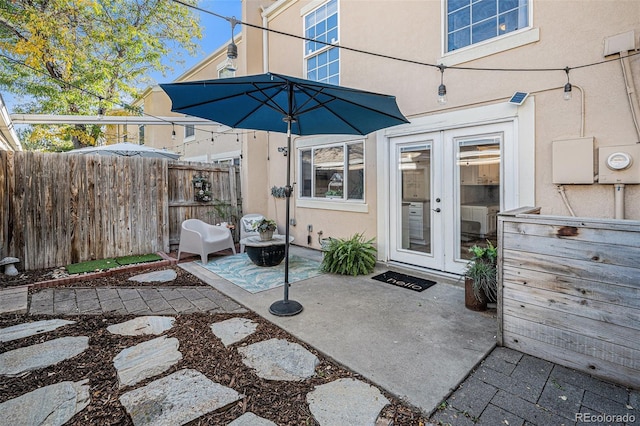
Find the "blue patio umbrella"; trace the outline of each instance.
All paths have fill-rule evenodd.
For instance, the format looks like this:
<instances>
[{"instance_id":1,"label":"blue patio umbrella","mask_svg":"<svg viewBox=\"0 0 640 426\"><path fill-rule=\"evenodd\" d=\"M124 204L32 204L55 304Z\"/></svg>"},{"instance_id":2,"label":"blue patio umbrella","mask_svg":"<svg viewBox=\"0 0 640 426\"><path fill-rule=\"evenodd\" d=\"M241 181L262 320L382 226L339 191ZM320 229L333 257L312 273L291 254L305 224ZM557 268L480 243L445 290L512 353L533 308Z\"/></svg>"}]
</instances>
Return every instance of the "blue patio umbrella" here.
<instances>
[{"instance_id":1,"label":"blue patio umbrella","mask_svg":"<svg viewBox=\"0 0 640 426\"><path fill-rule=\"evenodd\" d=\"M377 130L408 122L399 110L395 97L278 74L266 74L220 79L164 84L160 85L172 100L172 111L207 119L238 129L273 131L287 134L287 154L292 152L291 135L342 134L366 135ZM291 154L287 160L287 171L285 193L287 199L286 210L284 299L271 305L269 310L273 315L286 316L294 315L302 311L302 305L289 298L288 268L289 258L291 175Z\"/></svg>"}]
</instances>

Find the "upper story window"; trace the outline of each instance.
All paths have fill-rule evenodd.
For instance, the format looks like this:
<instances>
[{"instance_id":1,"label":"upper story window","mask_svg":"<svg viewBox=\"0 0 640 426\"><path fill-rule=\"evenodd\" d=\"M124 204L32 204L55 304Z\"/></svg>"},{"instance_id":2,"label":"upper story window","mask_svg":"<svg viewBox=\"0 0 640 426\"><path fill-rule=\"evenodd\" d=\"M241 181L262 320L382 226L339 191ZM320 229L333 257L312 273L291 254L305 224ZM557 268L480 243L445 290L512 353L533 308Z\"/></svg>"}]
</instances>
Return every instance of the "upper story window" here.
<instances>
[{"instance_id":1,"label":"upper story window","mask_svg":"<svg viewBox=\"0 0 640 426\"><path fill-rule=\"evenodd\" d=\"M338 0L331 0L304 16L304 32L306 38L316 40L321 42L305 40L305 48L304 55L307 75L307 79L322 82L339 85L339 48L330 46L324 43L338 44L339 40L338 27Z\"/></svg>"},{"instance_id":2,"label":"upper story window","mask_svg":"<svg viewBox=\"0 0 640 426\"><path fill-rule=\"evenodd\" d=\"M347 200L364 200L364 145L363 141L327 145L299 149L300 179L301 183L299 193L301 198L317 198L330 199L342 201Z\"/></svg>"},{"instance_id":3,"label":"upper story window","mask_svg":"<svg viewBox=\"0 0 640 426\"><path fill-rule=\"evenodd\" d=\"M529 26L529 16L530 0L446 0L447 14L446 18L447 36L446 52L450 52L455 50L525 28Z\"/></svg>"},{"instance_id":4,"label":"upper story window","mask_svg":"<svg viewBox=\"0 0 640 426\"><path fill-rule=\"evenodd\" d=\"M185 139L187 138L194 137L195 135L195 126L193 125L185 125L184 129L185 133L184 137Z\"/></svg>"}]
</instances>

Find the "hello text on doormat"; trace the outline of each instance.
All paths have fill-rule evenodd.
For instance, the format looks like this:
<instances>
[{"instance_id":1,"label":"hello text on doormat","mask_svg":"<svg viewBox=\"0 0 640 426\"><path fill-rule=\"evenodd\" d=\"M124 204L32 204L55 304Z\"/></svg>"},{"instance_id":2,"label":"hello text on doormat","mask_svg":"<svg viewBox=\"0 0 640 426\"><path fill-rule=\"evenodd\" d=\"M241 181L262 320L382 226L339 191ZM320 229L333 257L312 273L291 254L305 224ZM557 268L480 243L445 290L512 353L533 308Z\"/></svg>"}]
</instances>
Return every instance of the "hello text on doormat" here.
<instances>
[{"instance_id":1,"label":"hello text on doormat","mask_svg":"<svg viewBox=\"0 0 640 426\"><path fill-rule=\"evenodd\" d=\"M388 271L384 273L373 277L373 279L419 292L423 291L436 284L436 282L391 271Z\"/></svg>"}]
</instances>

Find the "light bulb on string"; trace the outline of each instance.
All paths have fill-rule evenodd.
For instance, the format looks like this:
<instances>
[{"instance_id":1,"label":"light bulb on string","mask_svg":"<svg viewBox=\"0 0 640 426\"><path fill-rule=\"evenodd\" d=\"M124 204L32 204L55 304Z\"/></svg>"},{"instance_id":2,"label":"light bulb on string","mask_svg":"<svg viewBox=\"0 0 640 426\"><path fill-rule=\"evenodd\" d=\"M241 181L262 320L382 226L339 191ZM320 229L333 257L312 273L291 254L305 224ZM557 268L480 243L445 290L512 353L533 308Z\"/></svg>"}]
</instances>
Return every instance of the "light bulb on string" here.
<instances>
[{"instance_id":1,"label":"light bulb on string","mask_svg":"<svg viewBox=\"0 0 640 426\"><path fill-rule=\"evenodd\" d=\"M102 103L104 99L101 96L97 99L99 99L99 103L97 117L98 120L102 120L104 117L105 113L105 109Z\"/></svg>"},{"instance_id":2,"label":"light bulb on string","mask_svg":"<svg viewBox=\"0 0 640 426\"><path fill-rule=\"evenodd\" d=\"M564 100L568 101L572 99L572 86L569 80L569 71L570 71L569 67L566 67L565 70L567 77L567 82L564 87L564 91L563 96Z\"/></svg>"},{"instance_id":3,"label":"light bulb on string","mask_svg":"<svg viewBox=\"0 0 640 426\"><path fill-rule=\"evenodd\" d=\"M237 59L238 53L237 45L234 42L234 28L238 21L233 17L228 19L231 24L231 40L227 48L227 58L224 64L223 69L231 73L236 72L237 68L235 61Z\"/></svg>"},{"instance_id":4,"label":"light bulb on string","mask_svg":"<svg viewBox=\"0 0 640 426\"><path fill-rule=\"evenodd\" d=\"M174 125L172 122L172 132L171 136L172 140L175 140L176 138L176 134Z\"/></svg>"},{"instance_id":5,"label":"light bulb on string","mask_svg":"<svg viewBox=\"0 0 640 426\"><path fill-rule=\"evenodd\" d=\"M441 64L437 67L440 69L441 75L441 80L440 84L438 88L438 96L437 100L438 104L443 105L447 103L447 94L446 87L443 82L444 69L447 68L442 64Z\"/></svg>"}]
</instances>

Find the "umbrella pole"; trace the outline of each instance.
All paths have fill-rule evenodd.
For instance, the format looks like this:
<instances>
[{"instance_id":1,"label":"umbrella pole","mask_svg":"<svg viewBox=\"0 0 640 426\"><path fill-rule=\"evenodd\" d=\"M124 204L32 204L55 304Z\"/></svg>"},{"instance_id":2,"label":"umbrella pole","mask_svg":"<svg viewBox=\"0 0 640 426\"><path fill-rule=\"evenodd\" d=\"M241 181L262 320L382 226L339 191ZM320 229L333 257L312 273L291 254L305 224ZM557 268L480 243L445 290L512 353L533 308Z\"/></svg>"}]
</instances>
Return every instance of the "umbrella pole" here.
<instances>
[{"instance_id":1,"label":"umbrella pole","mask_svg":"<svg viewBox=\"0 0 640 426\"><path fill-rule=\"evenodd\" d=\"M269 312L277 316L292 316L298 314L303 310L303 306L298 302L293 300L289 300L289 284L288 280L289 264L290 228L290 198L292 194L291 177L291 161L292 153L291 130L291 122L293 118L289 116L284 119L287 121L287 172L285 192L286 198L286 217L285 246L285 261L284 284L284 299L273 303L269 308Z\"/></svg>"}]
</instances>

